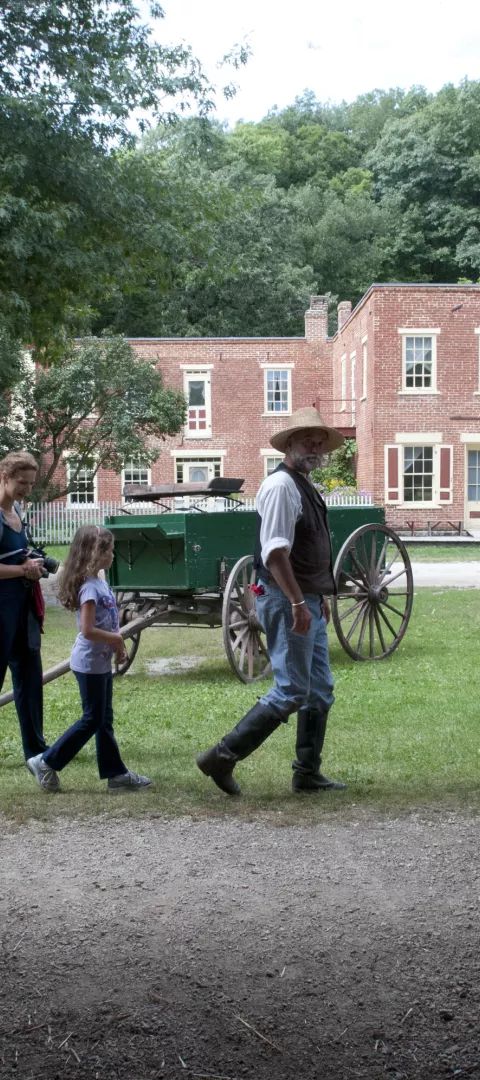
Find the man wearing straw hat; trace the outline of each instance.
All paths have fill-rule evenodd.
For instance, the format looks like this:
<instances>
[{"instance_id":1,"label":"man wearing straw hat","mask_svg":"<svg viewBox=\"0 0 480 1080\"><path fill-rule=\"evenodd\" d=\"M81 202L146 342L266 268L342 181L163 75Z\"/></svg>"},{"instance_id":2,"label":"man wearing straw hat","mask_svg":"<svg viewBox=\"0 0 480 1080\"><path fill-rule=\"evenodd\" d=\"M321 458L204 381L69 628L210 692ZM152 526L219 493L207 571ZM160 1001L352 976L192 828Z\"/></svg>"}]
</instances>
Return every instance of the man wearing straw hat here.
<instances>
[{"instance_id":1,"label":"man wearing straw hat","mask_svg":"<svg viewBox=\"0 0 480 1080\"><path fill-rule=\"evenodd\" d=\"M232 774L236 764L257 749L290 714L297 712L296 755L293 764L293 791L316 793L329 789L342 789L344 784L327 778L320 770L328 713L334 701L332 676L329 662L326 626L329 618L329 606L325 596L335 592L331 547L325 502L309 479L310 471L322 464L322 456L343 444L343 436L325 423L315 407L306 407L293 412L288 426L272 436L269 443L284 454L284 460L262 484L257 495L256 506L258 518L255 564L257 571L256 602L258 618L264 628L274 677L273 686L220 742L197 757L197 765L221 790L230 795L240 795L240 789Z\"/></svg>"}]
</instances>

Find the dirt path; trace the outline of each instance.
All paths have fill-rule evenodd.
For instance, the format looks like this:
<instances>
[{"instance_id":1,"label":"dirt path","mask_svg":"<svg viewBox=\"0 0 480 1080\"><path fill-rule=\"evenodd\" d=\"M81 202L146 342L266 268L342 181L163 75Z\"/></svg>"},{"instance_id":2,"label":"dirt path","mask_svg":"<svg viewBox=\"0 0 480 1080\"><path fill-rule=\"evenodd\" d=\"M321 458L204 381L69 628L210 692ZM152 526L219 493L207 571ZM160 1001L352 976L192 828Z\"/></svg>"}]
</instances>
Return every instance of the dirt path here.
<instances>
[{"instance_id":1,"label":"dirt path","mask_svg":"<svg viewBox=\"0 0 480 1080\"><path fill-rule=\"evenodd\" d=\"M480 1077L478 909L479 905L478 819L455 815L339 823L335 818L315 827L280 827L274 822L121 819L86 822L60 821L51 827L33 824L12 831L5 822L0 846L0 1076L33 1080L73 1077L103 1080L192 1080L286 1080L292 1078L431 1080L446 1077Z\"/></svg>"}]
</instances>

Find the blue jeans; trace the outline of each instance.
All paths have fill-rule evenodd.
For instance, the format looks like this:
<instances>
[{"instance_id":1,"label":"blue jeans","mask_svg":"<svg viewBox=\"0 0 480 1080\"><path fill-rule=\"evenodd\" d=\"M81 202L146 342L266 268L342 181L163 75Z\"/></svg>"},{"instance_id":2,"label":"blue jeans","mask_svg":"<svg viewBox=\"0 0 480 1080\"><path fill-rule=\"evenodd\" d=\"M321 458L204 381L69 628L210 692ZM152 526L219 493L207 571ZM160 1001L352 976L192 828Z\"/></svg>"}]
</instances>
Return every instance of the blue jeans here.
<instances>
[{"instance_id":1,"label":"blue jeans","mask_svg":"<svg viewBox=\"0 0 480 1080\"><path fill-rule=\"evenodd\" d=\"M74 672L79 685L83 711L81 719L74 723L43 755L44 760L54 771L60 771L67 765L95 733L98 771L101 779L106 779L128 772L121 758L113 729L112 688L112 673L96 674Z\"/></svg>"},{"instance_id":2,"label":"blue jeans","mask_svg":"<svg viewBox=\"0 0 480 1080\"><path fill-rule=\"evenodd\" d=\"M36 624L29 612L29 598L24 589L16 594L4 596L0 591L0 691L3 685L8 666L11 672L15 705L20 726L23 750L25 760L46 750L47 744L43 736L43 694L42 667L40 649L40 631L37 623L38 645L35 640L32 645L29 634L29 617Z\"/></svg>"},{"instance_id":3,"label":"blue jeans","mask_svg":"<svg viewBox=\"0 0 480 1080\"><path fill-rule=\"evenodd\" d=\"M302 635L292 632L293 618L291 604L277 584L264 584L264 595L256 596L256 609L259 620L264 629L274 678L273 688L260 698L260 703L277 710L285 721L291 713L303 708L315 709L327 714L334 701L333 688L334 684L329 662L326 622L322 608L322 597L311 594L304 595L312 618L308 634Z\"/></svg>"}]
</instances>

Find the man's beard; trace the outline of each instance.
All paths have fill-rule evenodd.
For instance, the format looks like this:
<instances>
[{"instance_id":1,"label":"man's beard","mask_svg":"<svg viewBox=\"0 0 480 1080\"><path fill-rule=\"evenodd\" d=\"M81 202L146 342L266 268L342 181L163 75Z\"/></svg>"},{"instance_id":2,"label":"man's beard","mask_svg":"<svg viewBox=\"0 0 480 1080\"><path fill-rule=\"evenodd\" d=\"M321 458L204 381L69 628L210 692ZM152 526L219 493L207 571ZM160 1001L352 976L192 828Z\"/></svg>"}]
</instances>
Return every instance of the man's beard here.
<instances>
[{"instance_id":1,"label":"man's beard","mask_svg":"<svg viewBox=\"0 0 480 1080\"><path fill-rule=\"evenodd\" d=\"M294 468L307 474L311 472L314 469L320 469L325 467L326 459L326 454L302 454L298 452L290 451L290 458Z\"/></svg>"}]
</instances>

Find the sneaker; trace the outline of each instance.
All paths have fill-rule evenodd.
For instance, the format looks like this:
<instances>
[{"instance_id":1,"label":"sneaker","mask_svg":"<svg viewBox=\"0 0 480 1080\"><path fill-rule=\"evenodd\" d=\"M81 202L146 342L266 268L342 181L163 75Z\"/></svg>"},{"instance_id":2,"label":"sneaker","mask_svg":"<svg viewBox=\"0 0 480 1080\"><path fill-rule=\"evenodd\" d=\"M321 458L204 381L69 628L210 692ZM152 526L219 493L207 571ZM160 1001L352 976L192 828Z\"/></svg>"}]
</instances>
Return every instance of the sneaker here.
<instances>
[{"instance_id":1,"label":"sneaker","mask_svg":"<svg viewBox=\"0 0 480 1080\"><path fill-rule=\"evenodd\" d=\"M26 763L28 769L35 778L42 789L50 793L54 793L60 791L60 784L58 775L43 759L43 755L39 754L36 756L28 759Z\"/></svg>"},{"instance_id":2,"label":"sneaker","mask_svg":"<svg viewBox=\"0 0 480 1080\"><path fill-rule=\"evenodd\" d=\"M140 775L128 769L127 772L108 779L108 791L114 793L124 790L137 790L148 787L152 785L152 780L146 776Z\"/></svg>"}]
</instances>

